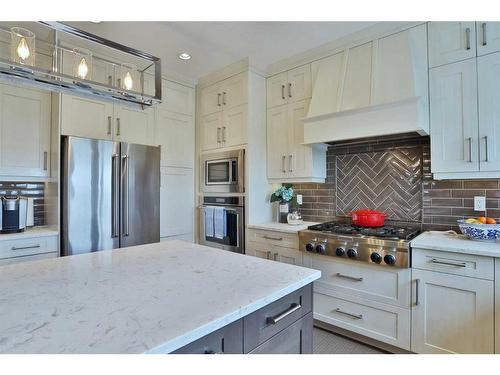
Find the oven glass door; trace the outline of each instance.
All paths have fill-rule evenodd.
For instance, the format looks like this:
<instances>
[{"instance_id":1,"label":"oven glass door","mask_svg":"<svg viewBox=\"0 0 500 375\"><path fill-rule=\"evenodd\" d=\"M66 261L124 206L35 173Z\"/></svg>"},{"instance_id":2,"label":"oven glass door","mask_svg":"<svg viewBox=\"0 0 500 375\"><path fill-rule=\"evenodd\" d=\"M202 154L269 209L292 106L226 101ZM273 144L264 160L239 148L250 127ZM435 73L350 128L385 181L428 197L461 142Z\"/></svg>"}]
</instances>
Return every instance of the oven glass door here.
<instances>
[{"instance_id":1,"label":"oven glass door","mask_svg":"<svg viewBox=\"0 0 500 375\"><path fill-rule=\"evenodd\" d=\"M243 212L241 207L235 207L213 206L203 205L201 214L200 239L202 244L242 253L243 251Z\"/></svg>"},{"instance_id":2,"label":"oven glass door","mask_svg":"<svg viewBox=\"0 0 500 375\"><path fill-rule=\"evenodd\" d=\"M206 161L206 185L228 185L237 183L237 159L228 159L224 160Z\"/></svg>"}]
</instances>

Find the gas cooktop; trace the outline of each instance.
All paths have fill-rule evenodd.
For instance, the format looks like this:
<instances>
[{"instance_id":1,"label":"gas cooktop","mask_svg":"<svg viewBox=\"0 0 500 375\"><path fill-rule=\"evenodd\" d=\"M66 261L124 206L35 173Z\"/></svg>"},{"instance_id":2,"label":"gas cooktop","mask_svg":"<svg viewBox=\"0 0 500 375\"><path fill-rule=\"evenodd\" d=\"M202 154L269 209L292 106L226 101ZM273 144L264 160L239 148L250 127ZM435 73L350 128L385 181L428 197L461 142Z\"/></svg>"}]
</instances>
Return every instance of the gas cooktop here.
<instances>
[{"instance_id":1,"label":"gas cooktop","mask_svg":"<svg viewBox=\"0 0 500 375\"><path fill-rule=\"evenodd\" d=\"M320 224L309 226L307 230L319 231L327 233L362 237L361 236L379 237L380 238L389 239L410 240L416 237L420 233L420 229L415 227L406 227L386 226L374 228L357 226L345 223L332 221Z\"/></svg>"}]
</instances>

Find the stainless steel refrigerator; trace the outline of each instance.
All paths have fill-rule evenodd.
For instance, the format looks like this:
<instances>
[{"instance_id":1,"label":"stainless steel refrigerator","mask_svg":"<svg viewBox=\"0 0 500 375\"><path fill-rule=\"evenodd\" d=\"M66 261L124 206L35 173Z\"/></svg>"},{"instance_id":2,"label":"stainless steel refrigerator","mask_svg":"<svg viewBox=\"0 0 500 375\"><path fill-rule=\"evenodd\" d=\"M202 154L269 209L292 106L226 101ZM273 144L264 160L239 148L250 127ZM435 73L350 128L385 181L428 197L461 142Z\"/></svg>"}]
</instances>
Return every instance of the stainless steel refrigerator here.
<instances>
[{"instance_id":1,"label":"stainless steel refrigerator","mask_svg":"<svg viewBox=\"0 0 500 375\"><path fill-rule=\"evenodd\" d=\"M159 216L160 202L160 148L126 143L82 138L69 136L62 138L62 158L61 179L62 183L61 242L61 252L63 256L158 242L160 237L160 220Z\"/></svg>"}]
</instances>

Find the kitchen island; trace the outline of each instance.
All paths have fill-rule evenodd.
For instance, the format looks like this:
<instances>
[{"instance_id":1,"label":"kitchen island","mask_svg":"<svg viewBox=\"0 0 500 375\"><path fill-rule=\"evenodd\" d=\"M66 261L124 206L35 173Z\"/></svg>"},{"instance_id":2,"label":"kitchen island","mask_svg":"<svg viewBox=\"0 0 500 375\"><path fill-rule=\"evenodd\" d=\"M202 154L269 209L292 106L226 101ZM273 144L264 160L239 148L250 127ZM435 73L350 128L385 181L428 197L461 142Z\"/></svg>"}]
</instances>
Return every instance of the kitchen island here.
<instances>
[{"instance_id":1,"label":"kitchen island","mask_svg":"<svg viewBox=\"0 0 500 375\"><path fill-rule=\"evenodd\" d=\"M0 353L146 353L197 352L206 346L203 352L269 352L271 346L289 353L291 348L282 346L299 325L306 327L304 341L312 347L312 291L312 282L320 277L319 271L265 260L180 241L170 241L152 244L0 267ZM211 337L222 342L222 349L210 350ZM229 332L232 338L225 343L236 343L230 348L224 347L224 331Z\"/></svg>"}]
</instances>

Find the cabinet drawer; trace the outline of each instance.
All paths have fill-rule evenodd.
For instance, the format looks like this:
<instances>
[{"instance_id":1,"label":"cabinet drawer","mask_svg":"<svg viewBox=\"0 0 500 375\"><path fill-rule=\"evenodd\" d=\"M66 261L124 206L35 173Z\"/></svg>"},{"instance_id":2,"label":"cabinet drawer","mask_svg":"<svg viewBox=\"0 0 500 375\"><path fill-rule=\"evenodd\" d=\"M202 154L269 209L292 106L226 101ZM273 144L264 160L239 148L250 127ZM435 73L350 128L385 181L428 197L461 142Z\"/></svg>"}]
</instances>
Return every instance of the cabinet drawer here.
<instances>
[{"instance_id":1,"label":"cabinet drawer","mask_svg":"<svg viewBox=\"0 0 500 375\"><path fill-rule=\"evenodd\" d=\"M406 350L410 350L410 309L405 309L349 296L338 293L334 296L330 296L315 292L314 295L314 318L333 325L374 339Z\"/></svg>"},{"instance_id":2,"label":"cabinet drawer","mask_svg":"<svg viewBox=\"0 0 500 375\"><path fill-rule=\"evenodd\" d=\"M262 243L256 242L249 242L246 250L247 254L249 254L263 258L293 265L302 266L302 254L299 250L288 248L283 247L279 247L273 244Z\"/></svg>"},{"instance_id":3,"label":"cabinet drawer","mask_svg":"<svg viewBox=\"0 0 500 375\"><path fill-rule=\"evenodd\" d=\"M12 258L40 254L55 252L58 250L57 243L57 236L46 236L48 237L28 238L13 240L0 241L0 259Z\"/></svg>"},{"instance_id":4,"label":"cabinet drawer","mask_svg":"<svg viewBox=\"0 0 500 375\"><path fill-rule=\"evenodd\" d=\"M312 311L312 283L264 307L245 317L243 322L245 335L244 338L244 349L245 353L249 352L281 331L303 316Z\"/></svg>"},{"instance_id":5,"label":"cabinet drawer","mask_svg":"<svg viewBox=\"0 0 500 375\"><path fill-rule=\"evenodd\" d=\"M414 248L412 251L412 268L434 271L483 279L490 280L494 280L494 262L493 258L464 254Z\"/></svg>"},{"instance_id":6,"label":"cabinet drawer","mask_svg":"<svg viewBox=\"0 0 500 375\"><path fill-rule=\"evenodd\" d=\"M312 340L313 334L313 317L312 311L273 337L250 352L249 354L312 354L313 348L313 344Z\"/></svg>"},{"instance_id":7,"label":"cabinet drawer","mask_svg":"<svg viewBox=\"0 0 500 375\"><path fill-rule=\"evenodd\" d=\"M30 255L12 258L8 258L0 259L0 266L5 265L24 262L39 260L53 258L59 257L58 256L57 252L52 252L50 253L38 254L34 255Z\"/></svg>"},{"instance_id":8,"label":"cabinet drawer","mask_svg":"<svg viewBox=\"0 0 500 375\"><path fill-rule=\"evenodd\" d=\"M298 250L299 245L299 241L298 234L294 233L285 233L273 231L261 230L248 229L247 231L248 241L262 243L275 246L286 247Z\"/></svg>"},{"instance_id":9,"label":"cabinet drawer","mask_svg":"<svg viewBox=\"0 0 500 375\"><path fill-rule=\"evenodd\" d=\"M330 294L338 292L372 300L377 302L386 303L403 307L410 308L411 280L411 274L410 269L400 269L361 264L357 264L349 260L340 260L328 258L323 256L311 255L308 259L307 265L322 272L321 278L315 281L315 288L325 294Z\"/></svg>"},{"instance_id":10,"label":"cabinet drawer","mask_svg":"<svg viewBox=\"0 0 500 375\"><path fill-rule=\"evenodd\" d=\"M243 354L243 324L242 319L240 319L191 343L171 353L173 354Z\"/></svg>"}]
</instances>

